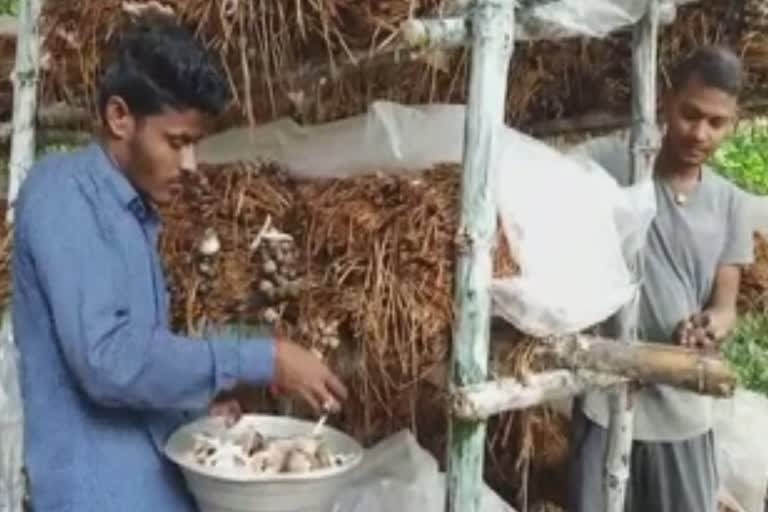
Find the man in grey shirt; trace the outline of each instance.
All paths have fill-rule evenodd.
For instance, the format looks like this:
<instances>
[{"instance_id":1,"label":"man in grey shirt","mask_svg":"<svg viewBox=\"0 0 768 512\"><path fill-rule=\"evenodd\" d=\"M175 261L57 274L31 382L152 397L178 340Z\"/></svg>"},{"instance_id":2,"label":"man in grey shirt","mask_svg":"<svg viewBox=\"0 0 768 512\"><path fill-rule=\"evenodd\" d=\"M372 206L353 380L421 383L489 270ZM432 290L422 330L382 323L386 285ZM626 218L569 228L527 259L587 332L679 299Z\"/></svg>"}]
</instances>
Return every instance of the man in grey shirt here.
<instances>
[{"instance_id":1,"label":"man in grey shirt","mask_svg":"<svg viewBox=\"0 0 768 512\"><path fill-rule=\"evenodd\" d=\"M738 98L744 77L741 62L731 51L717 47L706 47L696 50L677 65L670 77L670 86L664 99L665 132L653 175L658 212L650 228L644 251L644 276L640 301L639 334L642 339L694 347L704 350L716 350L734 324L741 267L752 262L752 232L746 216L744 193L709 169L706 162L732 128L738 114ZM633 450L625 511L637 512L716 512L718 483L712 427L713 399L661 385L646 385L632 395L635 409ZM609 405L605 393L592 393L577 402L572 426L569 512L601 512L605 509L603 483ZM630 162L627 136L598 139L578 148L611 173L621 185L629 184ZM609 335L618 334L609 324L605 325Z\"/></svg>"}]
</instances>

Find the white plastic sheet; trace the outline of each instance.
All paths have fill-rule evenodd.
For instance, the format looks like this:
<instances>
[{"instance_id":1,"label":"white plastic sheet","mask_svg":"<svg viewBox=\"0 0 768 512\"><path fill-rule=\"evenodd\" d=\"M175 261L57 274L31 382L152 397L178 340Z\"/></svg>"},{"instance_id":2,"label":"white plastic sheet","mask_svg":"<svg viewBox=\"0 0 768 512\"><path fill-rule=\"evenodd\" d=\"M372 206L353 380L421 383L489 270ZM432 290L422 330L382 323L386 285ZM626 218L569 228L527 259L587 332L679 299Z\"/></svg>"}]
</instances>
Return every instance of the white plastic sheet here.
<instances>
[{"instance_id":1,"label":"white plastic sheet","mask_svg":"<svg viewBox=\"0 0 768 512\"><path fill-rule=\"evenodd\" d=\"M0 512L21 512L21 506L24 490L22 472L22 456L23 434L22 407L18 382L18 360L17 353L12 337L10 314L5 311L0 324Z\"/></svg>"},{"instance_id":2,"label":"white plastic sheet","mask_svg":"<svg viewBox=\"0 0 768 512\"><path fill-rule=\"evenodd\" d=\"M402 431L367 451L360 469L355 472L355 479L347 490L337 499L334 512L443 512L445 499L445 476L439 472L437 462L430 454L420 447L411 433ZM512 508L502 500L488 487L484 485L480 509L484 512L515 512Z\"/></svg>"},{"instance_id":3,"label":"white plastic sheet","mask_svg":"<svg viewBox=\"0 0 768 512\"><path fill-rule=\"evenodd\" d=\"M766 489L768 485L768 441L765 434L768 430L768 398L753 392L738 390L732 399L718 401L715 411L715 437L718 450L718 465L722 484L721 496L727 497L739 512L765 512Z\"/></svg>"},{"instance_id":4,"label":"white plastic sheet","mask_svg":"<svg viewBox=\"0 0 768 512\"><path fill-rule=\"evenodd\" d=\"M518 40L554 39L583 36L597 38L602 38L614 31L628 27L638 21L646 11L648 0L519 0L521 7L518 12L515 36ZM661 0L661 23L671 22L674 18L677 6L700 0ZM469 0L455 0L448 7L443 15L453 15L469 6Z\"/></svg>"},{"instance_id":5,"label":"white plastic sheet","mask_svg":"<svg viewBox=\"0 0 768 512\"><path fill-rule=\"evenodd\" d=\"M653 189L648 184L624 189L594 163L575 156L568 156L511 128L503 128L494 170L496 200L503 227L521 266L521 276L493 281L494 313L529 334L543 336L577 332L602 321L630 300L638 290L623 259L637 249L655 212ZM241 128L212 137L201 145L200 160L211 163L264 159L281 162L299 177L348 177L374 171L387 172L420 170L441 162L461 162L463 147L465 107L455 105L436 105L409 107L387 102L373 103L367 114L320 126L302 127L286 119L254 129Z\"/></svg>"}]
</instances>

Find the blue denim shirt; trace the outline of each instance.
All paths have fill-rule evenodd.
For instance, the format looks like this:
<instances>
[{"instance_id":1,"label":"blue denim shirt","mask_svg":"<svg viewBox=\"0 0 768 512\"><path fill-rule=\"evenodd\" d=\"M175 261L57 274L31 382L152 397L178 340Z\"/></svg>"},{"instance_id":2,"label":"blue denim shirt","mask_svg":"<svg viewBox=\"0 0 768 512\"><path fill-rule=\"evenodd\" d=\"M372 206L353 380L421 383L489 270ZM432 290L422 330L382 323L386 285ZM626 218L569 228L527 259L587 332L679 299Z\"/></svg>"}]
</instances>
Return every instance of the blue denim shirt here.
<instances>
[{"instance_id":1,"label":"blue denim shirt","mask_svg":"<svg viewBox=\"0 0 768 512\"><path fill-rule=\"evenodd\" d=\"M160 221L97 143L77 152L47 157L33 168L20 191L15 213L13 264L13 329L21 355L21 378L25 417L25 461L30 478L34 512L171 512L196 510L177 469L162 456L163 445L172 430L207 407L216 394L240 381L264 383L272 378L274 357L272 340L191 340L169 332L167 291L156 245Z\"/></svg>"}]
</instances>

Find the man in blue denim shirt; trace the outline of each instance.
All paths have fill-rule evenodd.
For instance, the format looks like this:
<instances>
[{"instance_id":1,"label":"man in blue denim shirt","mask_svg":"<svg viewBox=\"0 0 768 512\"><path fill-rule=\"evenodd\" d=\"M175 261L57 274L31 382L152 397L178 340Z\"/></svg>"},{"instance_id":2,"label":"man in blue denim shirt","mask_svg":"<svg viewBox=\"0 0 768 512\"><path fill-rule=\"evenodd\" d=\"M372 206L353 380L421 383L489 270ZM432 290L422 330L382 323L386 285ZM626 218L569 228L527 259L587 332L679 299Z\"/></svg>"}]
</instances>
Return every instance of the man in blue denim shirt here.
<instances>
[{"instance_id":1,"label":"man in blue denim shirt","mask_svg":"<svg viewBox=\"0 0 768 512\"><path fill-rule=\"evenodd\" d=\"M194 146L230 99L227 84L214 61L189 33L167 20L149 20L125 36L102 81L99 102L103 127L102 141L75 153L50 156L35 166L26 181L16 202L13 263L13 306L15 335L22 355L22 387L25 411L26 463L30 479L32 505L35 512L183 512L196 510L176 469L162 455L163 444L173 429L210 405L218 394L241 382L275 384L283 391L300 395L314 406L340 403L347 390L322 363L306 351L286 341L189 340L169 332L167 291L156 247L159 221L152 204L168 202L184 171L195 170Z\"/></svg>"}]
</instances>

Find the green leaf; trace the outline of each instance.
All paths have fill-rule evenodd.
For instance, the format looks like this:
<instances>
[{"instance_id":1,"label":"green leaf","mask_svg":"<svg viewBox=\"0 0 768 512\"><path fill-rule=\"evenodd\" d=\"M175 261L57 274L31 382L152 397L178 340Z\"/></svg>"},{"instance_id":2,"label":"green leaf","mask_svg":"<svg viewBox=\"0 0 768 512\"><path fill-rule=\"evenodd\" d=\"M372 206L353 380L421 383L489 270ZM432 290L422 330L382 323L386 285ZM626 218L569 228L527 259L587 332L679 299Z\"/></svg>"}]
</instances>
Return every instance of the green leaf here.
<instances>
[{"instance_id":1,"label":"green leaf","mask_svg":"<svg viewBox=\"0 0 768 512\"><path fill-rule=\"evenodd\" d=\"M738 129L726 140L714 155L711 163L722 175L747 191L759 195L768 195L768 125L748 125Z\"/></svg>"}]
</instances>

